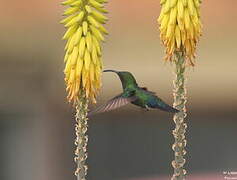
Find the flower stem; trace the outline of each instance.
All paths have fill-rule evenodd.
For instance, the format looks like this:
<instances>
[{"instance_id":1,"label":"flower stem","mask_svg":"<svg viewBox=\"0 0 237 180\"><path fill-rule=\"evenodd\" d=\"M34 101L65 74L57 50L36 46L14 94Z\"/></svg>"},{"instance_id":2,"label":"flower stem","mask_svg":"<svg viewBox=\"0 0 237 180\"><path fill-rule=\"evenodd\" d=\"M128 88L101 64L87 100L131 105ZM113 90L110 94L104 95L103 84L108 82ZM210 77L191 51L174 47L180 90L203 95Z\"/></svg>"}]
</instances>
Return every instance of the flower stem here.
<instances>
[{"instance_id":1,"label":"flower stem","mask_svg":"<svg viewBox=\"0 0 237 180\"><path fill-rule=\"evenodd\" d=\"M185 149L187 141L185 139L185 134L187 126L185 122L186 113L186 109L185 105L187 100L186 94L185 81L186 81L185 76L185 58L182 52L175 52L175 71L174 90L173 94L174 96L174 107L181 111L180 112L175 114L173 119L175 123L175 129L173 130L173 134L175 141L172 147L175 157L173 161L172 160L172 165L174 169L174 173L172 179L173 180L185 180L186 170L184 169L185 159L184 157L186 153Z\"/></svg>"},{"instance_id":2,"label":"flower stem","mask_svg":"<svg viewBox=\"0 0 237 180\"><path fill-rule=\"evenodd\" d=\"M88 109L88 101L84 94L79 99L76 104L76 113L75 117L76 123L75 129L76 133L75 145L77 146L75 152L75 159L74 159L77 164L77 168L75 172L76 177L77 175L77 180L86 180L87 170L86 160L88 155L87 152L88 135L86 135L86 134L88 127L87 121L88 121L87 115Z\"/></svg>"}]
</instances>

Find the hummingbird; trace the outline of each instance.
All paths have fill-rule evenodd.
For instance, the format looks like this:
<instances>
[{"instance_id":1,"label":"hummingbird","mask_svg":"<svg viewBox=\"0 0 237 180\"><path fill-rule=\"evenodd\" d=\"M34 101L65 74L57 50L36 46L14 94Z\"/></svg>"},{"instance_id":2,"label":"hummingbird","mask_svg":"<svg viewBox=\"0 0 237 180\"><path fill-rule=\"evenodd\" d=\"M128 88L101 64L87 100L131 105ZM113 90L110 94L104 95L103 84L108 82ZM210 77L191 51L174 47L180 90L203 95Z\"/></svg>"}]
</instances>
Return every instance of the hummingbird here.
<instances>
[{"instance_id":1,"label":"hummingbird","mask_svg":"<svg viewBox=\"0 0 237 180\"><path fill-rule=\"evenodd\" d=\"M130 103L140 107L147 110L154 109L159 109L167 112L176 113L180 111L176 109L166 103L161 99L157 96L155 92L150 91L145 87L139 87L133 75L129 72L125 71L105 70L102 72L112 72L117 74L121 80L123 91L122 93L116 96L103 105L100 106L93 110L93 111L89 112L88 116L92 115L93 114L103 112L107 112L121 107L126 105Z\"/></svg>"}]
</instances>

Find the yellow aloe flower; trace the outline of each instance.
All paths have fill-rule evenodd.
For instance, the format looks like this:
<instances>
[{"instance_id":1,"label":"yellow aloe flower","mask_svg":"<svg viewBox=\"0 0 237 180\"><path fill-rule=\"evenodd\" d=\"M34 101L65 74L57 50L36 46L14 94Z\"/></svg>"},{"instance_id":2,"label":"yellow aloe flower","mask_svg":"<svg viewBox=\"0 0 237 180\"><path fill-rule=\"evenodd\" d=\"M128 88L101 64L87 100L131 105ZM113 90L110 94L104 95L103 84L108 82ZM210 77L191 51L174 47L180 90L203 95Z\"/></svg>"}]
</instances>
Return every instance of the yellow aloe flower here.
<instances>
[{"instance_id":1,"label":"yellow aloe flower","mask_svg":"<svg viewBox=\"0 0 237 180\"><path fill-rule=\"evenodd\" d=\"M60 22L68 29L62 38L67 41L65 48L65 56L64 61L66 65L64 71L65 75L66 89L68 93L67 100L74 103L78 100L79 96L85 93L86 97L94 103L97 93L101 86L101 71L102 67L101 56L101 42L104 41L104 34L107 34L107 30L102 26L108 20L103 14L108 12L104 8L104 4L108 0L67 0L61 4L69 6L65 11L63 15L68 16Z\"/></svg>"},{"instance_id":2,"label":"yellow aloe flower","mask_svg":"<svg viewBox=\"0 0 237 180\"><path fill-rule=\"evenodd\" d=\"M185 58L189 64L194 65L193 60L195 56L195 52L197 43L201 34L201 27L202 27L200 19L200 6L201 0L160 0L161 8L161 12L158 20L160 32L160 36L162 41L166 48L166 59L171 61L175 51L176 52L181 52L184 54Z\"/></svg>"}]
</instances>

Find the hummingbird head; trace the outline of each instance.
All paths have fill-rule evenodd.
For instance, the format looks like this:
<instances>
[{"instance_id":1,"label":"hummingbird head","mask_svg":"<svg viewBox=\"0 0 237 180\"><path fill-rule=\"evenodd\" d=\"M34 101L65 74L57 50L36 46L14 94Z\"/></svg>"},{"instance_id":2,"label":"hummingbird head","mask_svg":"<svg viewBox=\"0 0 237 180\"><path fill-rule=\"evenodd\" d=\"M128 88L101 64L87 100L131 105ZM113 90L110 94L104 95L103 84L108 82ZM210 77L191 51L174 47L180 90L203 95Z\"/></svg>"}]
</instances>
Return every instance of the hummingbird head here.
<instances>
[{"instance_id":1,"label":"hummingbird head","mask_svg":"<svg viewBox=\"0 0 237 180\"><path fill-rule=\"evenodd\" d=\"M130 72L126 71L121 71L109 70L105 70L102 72L111 72L116 73L119 77L122 83L123 89L124 89L131 86L137 86L137 83L134 77Z\"/></svg>"}]
</instances>

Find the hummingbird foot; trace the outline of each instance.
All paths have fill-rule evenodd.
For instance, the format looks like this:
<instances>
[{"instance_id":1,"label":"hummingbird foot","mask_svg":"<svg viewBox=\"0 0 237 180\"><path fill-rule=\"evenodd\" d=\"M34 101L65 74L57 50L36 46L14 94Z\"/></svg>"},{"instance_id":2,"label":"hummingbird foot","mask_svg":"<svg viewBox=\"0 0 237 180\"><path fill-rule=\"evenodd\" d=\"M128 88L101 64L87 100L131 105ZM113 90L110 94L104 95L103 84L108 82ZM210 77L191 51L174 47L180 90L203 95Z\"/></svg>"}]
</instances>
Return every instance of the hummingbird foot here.
<instances>
[{"instance_id":1,"label":"hummingbird foot","mask_svg":"<svg viewBox=\"0 0 237 180\"><path fill-rule=\"evenodd\" d=\"M150 109L146 104L145 107L146 111L149 111Z\"/></svg>"}]
</instances>

